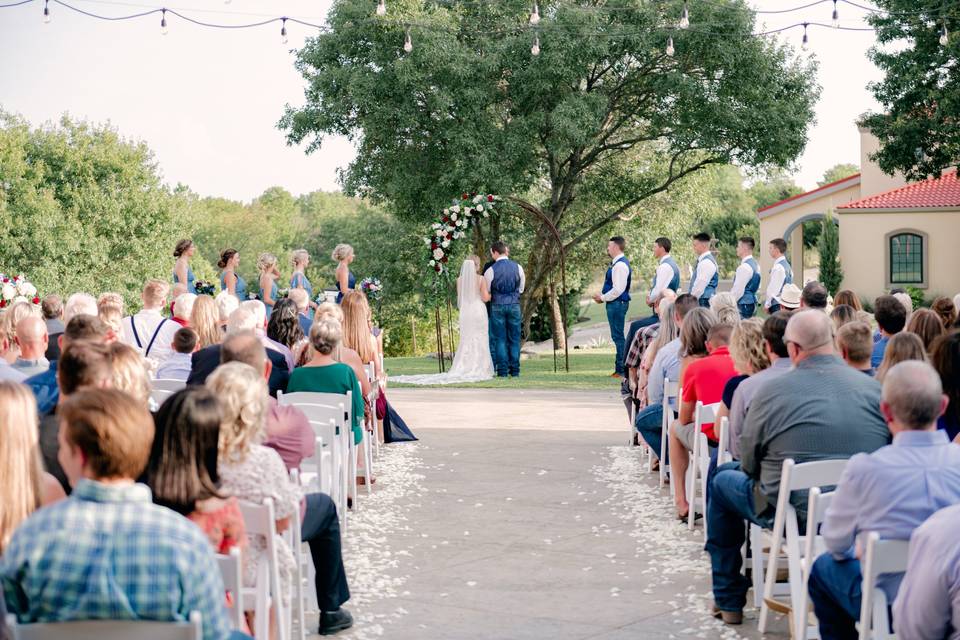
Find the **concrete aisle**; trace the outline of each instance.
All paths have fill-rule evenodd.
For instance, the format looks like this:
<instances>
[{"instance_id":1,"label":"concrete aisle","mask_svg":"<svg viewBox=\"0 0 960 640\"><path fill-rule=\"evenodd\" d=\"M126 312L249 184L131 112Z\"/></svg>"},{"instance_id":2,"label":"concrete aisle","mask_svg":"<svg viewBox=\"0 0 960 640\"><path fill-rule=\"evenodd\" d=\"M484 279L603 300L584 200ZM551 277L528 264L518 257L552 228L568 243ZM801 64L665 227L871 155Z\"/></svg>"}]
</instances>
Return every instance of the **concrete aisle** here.
<instances>
[{"instance_id":1,"label":"concrete aisle","mask_svg":"<svg viewBox=\"0 0 960 640\"><path fill-rule=\"evenodd\" d=\"M724 627L705 614L709 603L709 562L702 548L702 528L692 534L673 519L669 496L641 466L637 450L626 447L622 415L605 393L498 392L462 390L393 390L391 400L419 436L420 443L388 446L372 497L361 496L361 510L351 519L344 541L353 598L349 606L358 619L357 627L342 637L406 639L541 639L758 638L754 618L739 629ZM783 637L785 622L777 620L773 628ZM490 416L504 416L497 425Z\"/></svg>"}]
</instances>

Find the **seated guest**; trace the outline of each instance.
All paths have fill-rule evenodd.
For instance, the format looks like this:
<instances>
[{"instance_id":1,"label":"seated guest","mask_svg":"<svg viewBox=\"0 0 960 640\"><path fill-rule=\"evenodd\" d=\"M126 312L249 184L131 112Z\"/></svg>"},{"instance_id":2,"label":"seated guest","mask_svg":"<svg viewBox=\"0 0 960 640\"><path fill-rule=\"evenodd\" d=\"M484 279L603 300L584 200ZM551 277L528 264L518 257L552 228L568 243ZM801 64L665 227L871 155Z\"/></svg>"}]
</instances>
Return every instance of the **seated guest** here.
<instances>
[{"instance_id":1,"label":"seated guest","mask_svg":"<svg viewBox=\"0 0 960 640\"><path fill-rule=\"evenodd\" d=\"M874 316L878 325L880 338L876 341L871 358L871 366L877 368L882 363L887 344L892 336L902 331L906 323L907 311L901 303L895 297L888 295L878 297L875 301Z\"/></svg>"},{"instance_id":2,"label":"seated guest","mask_svg":"<svg viewBox=\"0 0 960 640\"><path fill-rule=\"evenodd\" d=\"M866 323L859 321L854 321L840 327L836 334L836 344L841 356L846 363L855 369L871 376L875 376L875 371L870 362L874 345L871 327Z\"/></svg>"},{"instance_id":3,"label":"seated guest","mask_svg":"<svg viewBox=\"0 0 960 640\"><path fill-rule=\"evenodd\" d=\"M4 357L0 357L0 380L15 382L22 382L26 380L27 376L13 367ZM8 334L7 324L1 316L0 318L0 354L5 353L10 349L10 345L14 338L14 336Z\"/></svg>"},{"instance_id":4,"label":"seated guest","mask_svg":"<svg viewBox=\"0 0 960 640\"><path fill-rule=\"evenodd\" d=\"M719 324L728 324L734 327L741 319L741 315L739 306L735 297L730 292L721 292L713 296L710 300L709 307L716 315Z\"/></svg>"},{"instance_id":5,"label":"seated guest","mask_svg":"<svg viewBox=\"0 0 960 640\"><path fill-rule=\"evenodd\" d=\"M223 337L220 321L220 311L212 296L206 295L197 295L190 315L189 326L197 335L200 349L222 342Z\"/></svg>"},{"instance_id":6,"label":"seated guest","mask_svg":"<svg viewBox=\"0 0 960 640\"><path fill-rule=\"evenodd\" d=\"M143 356L161 364L172 354L171 345L174 334L181 326L173 320L164 317L163 312L169 290L169 284L163 280L151 279L146 282L141 294L142 308L138 313L124 318L121 324L123 332L120 340L138 350Z\"/></svg>"},{"instance_id":7,"label":"seated guest","mask_svg":"<svg viewBox=\"0 0 960 640\"><path fill-rule=\"evenodd\" d=\"M263 437L269 404L268 395L261 373L240 362L229 362L218 368L208 380L207 387L215 393L221 404L223 415L219 445L219 469L222 491L245 501L261 503L269 497L274 500L279 534L289 527L293 511L301 501L302 489L290 481L287 470L277 452L258 443ZM320 609L320 634L327 635L349 628L354 623L351 614L340 607L350 596L341 555L339 524L335 506L328 495L317 493L308 495L301 511L303 515L300 539L309 544L316 573L315 587ZM243 556L245 585L255 585L258 561L265 550L265 540L258 536L248 536L248 549ZM277 536L277 544L282 583L286 585L294 570L294 556L283 538ZM288 601L292 594L283 593L283 600Z\"/></svg>"},{"instance_id":8,"label":"seated guest","mask_svg":"<svg viewBox=\"0 0 960 640\"><path fill-rule=\"evenodd\" d=\"M48 336L48 346L44 356L50 361L58 360L59 354L58 336L64 332L63 314L64 310L62 299L57 294L48 294L41 300L41 310L42 316L45 322Z\"/></svg>"},{"instance_id":9,"label":"seated guest","mask_svg":"<svg viewBox=\"0 0 960 640\"><path fill-rule=\"evenodd\" d=\"M925 350L929 355L932 344L936 338L946 332L941 318L933 311L929 309L921 308L911 314L908 322L905 331L917 335L922 341Z\"/></svg>"},{"instance_id":10,"label":"seated guest","mask_svg":"<svg viewBox=\"0 0 960 640\"><path fill-rule=\"evenodd\" d=\"M281 405L271 396L268 401L269 409L266 420L266 438L262 444L277 451L288 470L298 469L303 459L315 454L315 434L307 418L301 410L291 405ZM265 380L269 380L272 365L261 342L253 331L240 331L229 335L224 341L221 351L221 362L243 362L262 374ZM274 317L278 313L275 308Z\"/></svg>"},{"instance_id":11,"label":"seated guest","mask_svg":"<svg viewBox=\"0 0 960 640\"><path fill-rule=\"evenodd\" d=\"M4 505L0 520L0 553L1 557L16 528L35 510L64 498L65 494L59 482L51 474L44 472L38 452L39 447L37 425L36 402L29 390L22 385L5 381L0 383L0 466L4 471L4 482L0 483L0 504Z\"/></svg>"},{"instance_id":12,"label":"seated guest","mask_svg":"<svg viewBox=\"0 0 960 640\"><path fill-rule=\"evenodd\" d=\"M291 350L305 337L298 318L299 314L296 303L287 296L278 300L268 320L267 329L267 337Z\"/></svg>"},{"instance_id":13,"label":"seated guest","mask_svg":"<svg viewBox=\"0 0 960 640\"><path fill-rule=\"evenodd\" d=\"M882 383L887 372L898 363L910 360L927 361L927 354L922 341L917 335L904 331L891 337L885 350L883 359L876 373L877 380Z\"/></svg>"},{"instance_id":14,"label":"seated guest","mask_svg":"<svg viewBox=\"0 0 960 640\"><path fill-rule=\"evenodd\" d=\"M68 320L65 331L58 339L62 352L71 341L78 340L91 340L102 344L108 341L108 330L105 324L94 314L79 314ZM39 415L43 416L51 412L58 403L59 390L57 376L57 362L53 362L48 370L25 380L24 384L30 387L37 399Z\"/></svg>"},{"instance_id":15,"label":"seated guest","mask_svg":"<svg viewBox=\"0 0 960 640\"><path fill-rule=\"evenodd\" d=\"M297 319L302 331L304 337L308 336L310 328L312 324L312 313L310 305L310 300L306 290L299 288L290 289L288 296L295 304L298 312Z\"/></svg>"},{"instance_id":16,"label":"seated guest","mask_svg":"<svg viewBox=\"0 0 960 640\"><path fill-rule=\"evenodd\" d=\"M20 320L17 325L15 339L20 351L18 358L11 366L28 377L39 374L49 370L50 362L45 356L48 344L48 336L45 322L38 316L29 316Z\"/></svg>"},{"instance_id":17,"label":"seated guest","mask_svg":"<svg viewBox=\"0 0 960 640\"><path fill-rule=\"evenodd\" d=\"M69 498L35 513L16 530L0 561L0 580L3 584L8 610L23 624L105 619L187 621L192 611L201 613L204 640L245 637L232 633L224 604L224 587L212 549L201 531L178 514L152 503L150 489L134 481L145 469L155 429L149 411L124 393L113 390L86 390L78 392L61 406L61 461L75 491Z\"/></svg>"},{"instance_id":18,"label":"seated guest","mask_svg":"<svg viewBox=\"0 0 960 640\"><path fill-rule=\"evenodd\" d=\"M176 323L183 327L190 326L190 320L192 316L193 308L197 298L196 294L187 292L181 294L175 298L175 303L172 309L172 320Z\"/></svg>"},{"instance_id":19,"label":"seated guest","mask_svg":"<svg viewBox=\"0 0 960 640\"><path fill-rule=\"evenodd\" d=\"M627 378L621 385L621 395L629 416L633 416L632 409L641 410L646 407L646 392L649 372L658 350L679 336L679 326L676 324L673 303L662 299L659 308L660 317L658 324L646 326L638 332L634 344L643 343L645 334L653 333L654 337L649 344L640 344L639 357L632 349L623 362L627 372Z\"/></svg>"},{"instance_id":20,"label":"seated guest","mask_svg":"<svg viewBox=\"0 0 960 640\"><path fill-rule=\"evenodd\" d=\"M802 293L801 289L792 283L784 285L784 286L780 296L780 309L790 311L799 309L801 305Z\"/></svg>"},{"instance_id":21,"label":"seated guest","mask_svg":"<svg viewBox=\"0 0 960 640\"><path fill-rule=\"evenodd\" d=\"M635 332L632 342L628 343L627 352L624 361L624 365L627 371L627 385L633 391L635 396L640 397L644 393L643 384L638 384L639 375L648 352L648 347L654 343L661 334L660 328L664 321L662 317L658 317L656 322L646 325ZM669 289L662 294L655 307L658 316L663 314L666 307L676 299L676 293ZM666 338L667 343L676 336ZM647 363L652 365L652 357Z\"/></svg>"},{"instance_id":22,"label":"seated guest","mask_svg":"<svg viewBox=\"0 0 960 640\"><path fill-rule=\"evenodd\" d=\"M711 557L715 614L728 624L740 624L750 580L741 574L741 551L745 538L744 520L768 528L773 524L783 461L790 457L798 463L847 457L860 452L871 452L889 443L889 432L880 410L880 386L877 381L854 370L835 355L831 319L820 310L804 310L790 317L784 337L794 368L762 386L754 396L743 427L740 444L741 460L720 466L713 478L707 508L708 537L706 547ZM795 502L800 520L805 518L806 502Z\"/></svg>"},{"instance_id":23,"label":"seated guest","mask_svg":"<svg viewBox=\"0 0 960 640\"><path fill-rule=\"evenodd\" d=\"M897 598L893 605L893 626L896 637L913 640L939 640L956 637L960 625L960 544L956 532L960 526L960 505L954 505L936 512L914 531L910 539L907 570L899 587Z\"/></svg>"},{"instance_id":24,"label":"seated guest","mask_svg":"<svg viewBox=\"0 0 960 640\"><path fill-rule=\"evenodd\" d=\"M906 312L906 321L909 321L910 316L913 312L914 308L912 299L908 293L901 289L892 289L890 294L901 303Z\"/></svg>"},{"instance_id":25,"label":"seated guest","mask_svg":"<svg viewBox=\"0 0 960 640\"><path fill-rule=\"evenodd\" d=\"M954 442L960 434L960 331L953 330L934 341L931 359L931 363L940 375L942 387L949 400L948 408L938 420L938 428L945 430L949 438Z\"/></svg>"},{"instance_id":26,"label":"seated guest","mask_svg":"<svg viewBox=\"0 0 960 640\"><path fill-rule=\"evenodd\" d=\"M199 385L204 384L208 377L221 363L221 355L222 345L216 344L204 349L194 352L191 358L191 371L187 381L187 385ZM278 352L268 348L266 353L272 364L269 380L270 395L275 397L278 390L283 391L286 387L289 376L286 359ZM256 319L246 307L242 306L230 315L227 335L243 331L255 331Z\"/></svg>"},{"instance_id":27,"label":"seated guest","mask_svg":"<svg viewBox=\"0 0 960 640\"><path fill-rule=\"evenodd\" d=\"M862 303L856 293L850 290L839 290L834 299L835 308L842 305L847 305L851 307L856 311L863 311Z\"/></svg>"},{"instance_id":28,"label":"seated guest","mask_svg":"<svg viewBox=\"0 0 960 640\"><path fill-rule=\"evenodd\" d=\"M755 317L739 322L734 328L730 338L729 351L737 375L728 379L723 389L721 397L721 404L716 415L716 420L718 424L723 417L729 418L736 391L748 378L769 368L771 364L767 351L763 335L763 322Z\"/></svg>"},{"instance_id":29,"label":"seated guest","mask_svg":"<svg viewBox=\"0 0 960 640\"><path fill-rule=\"evenodd\" d=\"M953 301L949 298L941 296L936 298L931 305L930 309L940 318L945 330L952 329L957 319L957 310Z\"/></svg>"},{"instance_id":30,"label":"seated guest","mask_svg":"<svg viewBox=\"0 0 960 640\"><path fill-rule=\"evenodd\" d=\"M335 360L332 354L342 339L342 330L340 324L329 318L315 320L310 335L313 357L305 366L295 369L291 375L287 387L287 392L291 393L300 391L342 394L352 392L352 427L355 443L359 444L362 438L361 424L364 416L365 403L360 384L352 368Z\"/></svg>"},{"instance_id":31,"label":"seated guest","mask_svg":"<svg viewBox=\"0 0 960 640\"><path fill-rule=\"evenodd\" d=\"M247 309L255 317L255 331L266 349L280 353L284 358L286 362L288 371L292 371L295 365L295 361L292 352L287 346L269 338L266 334L267 321L268 319L265 306L260 300L249 300L241 303L241 308Z\"/></svg>"},{"instance_id":32,"label":"seated guest","mask_svg":"<svg viewBox=\"0 0 960 640\"><path fill-rule=\"evenodd\" d=\"M100 295L97 301L98 311L98 315L103 322L108 326L115 340L121 339L123 332L121 326L124 313L124 302L122 296L117 293L108 292Z\"/></svg>"},{"instance_id":33,"label":"seated guest","mask_svg":"<svg viewBox=\"0 0 960 640\"><path fill-rule=\"evenodd\" d=\"M219 489L218 446L222 415L219 402L212 392L204 387L188 387L173 394L164 402L155 416L155 433L150 457L142 480L152 490L154 503L171 509L193 521L206 534L216 554L228 554L233 547L242 547L247 543L243 518L236 498L225 494Z\"/></svg>"},{"instance_id":34,"label":"seated guest","mask_svg":"<svg viewBox=\"0 0 960 640\"><path fill-rule=\"evenodd\" d=\"M158 369L156 375L156 379L179 380L186 381L189 377L192 366L192 355L198 348L198 339L196 334L191 328L181 327L174 335L171 345L173 353Z\"/></svg>"},{"instance_id":35,"label":"seated guest","mask_svg":"<svg viewBox=\"0 0 960 640\"><path fill-rule=\"evenodd\" d=\"M859 319L856 311L853 307L843 304L835 306L831 312L830 316L834 324L835 330L839 330L843 326L848 323L853 322ZM871 348L873 343L871 338Z\"/></svg>"},{"instance_id":36,"label":"seated guest","mask_svg":"<svg viewBox=\"0 0 960 640\"><path fill-rule=\"evenodd\" d=\"M826 310L829 296L827 289L820 283L815 281L811 281L804 286L801 295L801 308L810 309Z\"/></svg>"},{"instance_id":37,"label":"seated guest","mask_svg":"<svg viewBox=\"0 0 960 640\"><path fill-rule=\"evenodd\" d=\"M936 430L936 421L947 405L936 370L922 361L907 361L890 368L884 381L880 408L893 436L893 443L868 454L863 453L852 456L838 484L820 530L828 551L814 562L809 580L809 591L823 640L857 637L856 623L860 618L862 577L859 557L863 550L856 547L859 535L873 531L885 539L908 540L914 530L936 511L960 502L960 448L952 445L944 432ZM880 583L890 603L895 600L901 574L888 574L881 577Z\"/></svg>"},{"instance_id":38,"label":"seated guest","mask_svg":"<svg viewBox=\"0 0 960 640\"><path fill-rule=\"evenodd\" d=\"M120 343L109 344L113 371L112 380L112 388L125 392L145 406L151 406L151 385L147 366L145 360L133 347ZM154 410L159 407L150 407Z\"/></svg>"},{"instance_id":39,"label":"seated guest","mask_svg":"<svg viewBox=\"0 0 960 640\"><path fill-rule=\"evenodd\" d=\"M367 377L363 362L357 351L348 347L341 341L331 354L335 361L345 364L352 368L359 381L365 398L369 395L372 388L372 384ZM317 308L314 319L314 323L322 317L330 319L343 326L344 321L344 313L342 308L339 304L331 303L324 303ZM302 358L302 364L306 364L313 357L312 350L309 345L309 334L307 334L307 348L304 350L306 357Z\"/></svg>"},{"instance_id":40,"label":"seated guest","mask_svg":"<svg viewBox=\"0 0 960 640\"><path fill-rule=\"evenodd\" d=\"M224 290L217 294L215 300L219 314L219 323L222 329L225 333L228 320L231 313L238 308L240 304L240 300L228 291Z\"/></svg>"},{"instance_id":41,"label":"seated guest","mask_svg":"<svg viewBox=\"0 0 960 640\"><path fill-rule=\"evenodd\" d=\"M188 292L186 283L174 283L170 293L170 297L169 312L172 318L175 313L176 300L183 294Z\"/></svg>"}]
</instances>

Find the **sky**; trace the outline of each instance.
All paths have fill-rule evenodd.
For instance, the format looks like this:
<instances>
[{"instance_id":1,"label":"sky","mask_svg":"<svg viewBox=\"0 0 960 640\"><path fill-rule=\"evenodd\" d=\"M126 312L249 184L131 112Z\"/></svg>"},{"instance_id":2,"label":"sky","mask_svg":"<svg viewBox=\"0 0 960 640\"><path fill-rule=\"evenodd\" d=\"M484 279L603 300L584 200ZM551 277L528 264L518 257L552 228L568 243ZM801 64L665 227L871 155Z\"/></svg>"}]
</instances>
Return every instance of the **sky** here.
<instances>
[{"instance_id":1,"label":"sky","mask_svg":"<svg viewBox=\"0 0 960 640\"><path fill-rule=\"evenodd\" d=\"M0 108L21 115L34 125L59 119L62 114L95 122L110 122L126 138L145 141L153 151L165 182L186 184L199 194L248 201L276 184L297 195L319 189L338 190L337 170L346 167L355 154L352 144L345 138L331 137L318 152L307 155L303 147L289 147L277 125L286 104L300 105L303 100L304 79L294 70L292 49L300 47L311 32L305 27L288 23L289 44L283 45L277 23L255 29L235 30L205 30L168 15L168 35L161 35L159 16L110 23L92 19L50 2L51 22L42 21L43 0L35 0L22 6L0 9ZM873 33L810 27L808 53L819 60L818 79L822 92L806 149L796 166L795 179L802 187L813 189L826 168L840 162L859 162L859 136L854 122L862 113L878 108L865 86L881 74L864 55L873 42ZM287 15L322 22L332 0L171 0L169 6L159 0L67 0L78 8L104 15L123 15L166 5L203 20L223 23L256 22L263 16ZM758 15L758 27L772 29L807 21L829 23L832 5L826 1L795 13ZM806 4L800 0L751 0L757 10L774 11ZM863 26L862 11L840 3L842 26ZM802 29L792 29L780 37L799 48ZM696 21L696 2L691 2L691 23Z\"/></svg>"}]
</instances>

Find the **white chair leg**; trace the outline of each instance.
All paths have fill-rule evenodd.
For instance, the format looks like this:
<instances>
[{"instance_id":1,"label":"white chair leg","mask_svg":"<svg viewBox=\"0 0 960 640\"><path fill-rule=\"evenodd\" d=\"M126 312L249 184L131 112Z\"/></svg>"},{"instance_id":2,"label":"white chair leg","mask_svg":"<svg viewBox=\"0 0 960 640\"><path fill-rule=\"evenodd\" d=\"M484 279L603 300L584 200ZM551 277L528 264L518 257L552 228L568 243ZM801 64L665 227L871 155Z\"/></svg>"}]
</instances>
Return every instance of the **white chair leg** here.
<instances>
[{"instance_id":1,"label":"white chair leg","mask_svg":"<svg viewBox=\"0 0 960 640\"><path fill-rule=\"evenodd\" d=\"M686 490L688 505L688 530L693 531L695 527L696 503L696 495L697 473L699 463L698 458L699 442L699 438L694 436L694 447L689 461L688 470L686 481Z\"/></svg>"},{"instance_id":2,"label":"white chair leg","mask_svg":"<svg viewBox=\"0 0 960 640\"><path fill-rule=\"evenodd\" d=\"M763 600L764 578L763 567L764 569L763 552L763 529L751 523L749 525L751 553L751 569L754 600L754 605L758 610L762 607Z\"/></svg>"},{"instance_id":3,"label":"white chair leg","mask_svg":"<svg viewBox=\"0 0 960 640\"><path fill-rule=\"evenodd\" d=\"M372 458L371 439L376 437L364 429L362 447L363 445L364 463L364 475L366 492L369 496L371 492L372 476Z\"/></svg>"}]
</instances>

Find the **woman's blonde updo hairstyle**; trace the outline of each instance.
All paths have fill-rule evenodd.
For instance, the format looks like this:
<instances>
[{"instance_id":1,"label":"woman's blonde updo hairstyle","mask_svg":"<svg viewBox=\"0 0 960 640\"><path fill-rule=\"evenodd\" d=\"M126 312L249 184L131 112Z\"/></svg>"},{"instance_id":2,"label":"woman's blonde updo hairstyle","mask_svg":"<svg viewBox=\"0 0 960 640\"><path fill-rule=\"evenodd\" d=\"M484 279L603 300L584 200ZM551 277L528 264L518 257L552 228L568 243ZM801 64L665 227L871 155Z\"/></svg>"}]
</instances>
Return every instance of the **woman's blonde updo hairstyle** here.
<instances>
[{"instance_id":1,"label":"woman's blonde updo hairstyle","mask_svg":"<svg viewBox=\"0 0 960 640\"><path fill-rule=\"evenodd\" d=\"M332 259L338 262L342 262L355 252L352 246L348 244L338 244L334 249L332 253Z\"/></svg>"},{"instance_id":2,"label":"woman's blonde updo hairstyle","mask_svg":"<svg viewBox=\"0 0 960 640\"><path fill-rule=\"evenodd\" d=\"M259 255L257 262L257 268L260 273L263 273L277 266L278 260L274 254L266 252Z\"/></svg>"},{"instance_id":3,"label":"woman's blonde updo hairstyle","mask_svg":"<svg viewBox=\"0 0 960 640\"><path fill-rule=\"evenodd\" d=\"M304 249L298 249L292 252L291 257L292 266L296 269L297 268L304 267L309 260L309 253Z\"/></svg>"},{"instance_id":4,"label":"woman's blonde updo hairstyle","mask_svg":"<svg viewBox=\"0 0 960 640\"><path fill-rule=\"evenodd\" d=\"M243 462L252 446L261 443L265 435L265 426L268 407L268 389L262 374L249 365L239 362L229 362L219 366L207 380L206 385L219 399L223 416L223 422L220 429L219 452L223 459L235 462Z\"/></svg>"}]
</instances>

